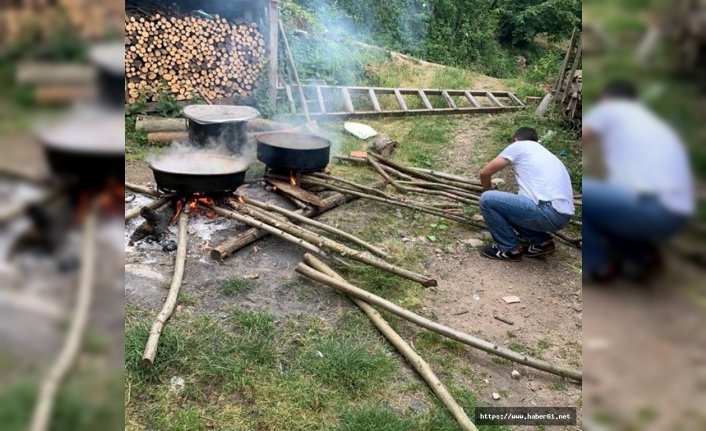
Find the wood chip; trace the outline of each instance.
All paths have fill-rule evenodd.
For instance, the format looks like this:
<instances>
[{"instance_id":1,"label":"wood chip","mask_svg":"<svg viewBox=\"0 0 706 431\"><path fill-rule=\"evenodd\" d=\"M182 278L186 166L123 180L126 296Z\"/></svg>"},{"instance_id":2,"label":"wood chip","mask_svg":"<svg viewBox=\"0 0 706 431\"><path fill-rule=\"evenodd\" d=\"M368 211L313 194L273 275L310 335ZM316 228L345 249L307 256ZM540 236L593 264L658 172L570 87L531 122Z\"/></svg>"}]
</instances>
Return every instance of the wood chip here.
<instances>
[{"instance_id":1,"label":"wood chip","mask_svg":"<svg viewBox=\"0 0 706 431\"><path fill-rule=\"evenodd\" d=\"M518 303L521 302L519 297L517 296L506 296L502 297L503 301L508 304Z\"/></svg>"},{"instance_id":2,"label":"wood chip","mask_svg":"<svg viewBox=\"0 0 706 431\"><path fill-rule=\"evenodd\" d=\"M350 157L363 159L367 159L368 155L368 153L364 151L353 151L350 153Z\"/></svg>"}]
</instances>

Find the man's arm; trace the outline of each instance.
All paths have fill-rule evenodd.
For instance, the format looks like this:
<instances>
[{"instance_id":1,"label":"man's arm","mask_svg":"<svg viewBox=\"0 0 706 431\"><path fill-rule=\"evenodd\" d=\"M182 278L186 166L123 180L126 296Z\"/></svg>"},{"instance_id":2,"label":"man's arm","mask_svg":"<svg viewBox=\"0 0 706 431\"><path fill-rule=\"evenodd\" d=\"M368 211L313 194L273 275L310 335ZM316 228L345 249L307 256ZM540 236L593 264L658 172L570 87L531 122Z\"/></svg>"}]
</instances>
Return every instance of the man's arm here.
<instances>
[{"instance_id":1,"label":"man's arm","mask_svg":"<svg viewBox=\"0 0 706 431\"><path fill-rule=\"evenodd\" d=\"M493 175L503 169L511 163L508 160L502 157L496 157L483 167L480 172L480 178L483 189L483 191L492 190L492 184L491 179Z\"/></svg>"}]
</instances>

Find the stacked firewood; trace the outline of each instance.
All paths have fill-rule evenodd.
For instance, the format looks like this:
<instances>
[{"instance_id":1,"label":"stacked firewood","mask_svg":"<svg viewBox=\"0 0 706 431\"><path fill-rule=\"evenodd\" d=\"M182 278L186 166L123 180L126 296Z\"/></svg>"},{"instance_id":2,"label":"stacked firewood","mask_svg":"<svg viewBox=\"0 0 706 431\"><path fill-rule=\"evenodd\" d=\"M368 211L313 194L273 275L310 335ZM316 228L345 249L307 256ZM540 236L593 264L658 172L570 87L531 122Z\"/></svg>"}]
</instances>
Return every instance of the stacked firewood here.
<instances>
[{"instance_id":1,"label":"stacked firewood","mask_svg":"<svg viewBox=\"0 0 706 431\"><path fill-rule=\"evenodd\" d=\"M124 2L102 1L95 1L89 2L78 0L18 0L0 10L0 44L10 43L18 40L26 29L30 28L35 32L41 33L46 32L45 36L50 36L53 29L60 25L62 21L67 21L78 34L85 39L90 40L100 39L111 34L122 34L124 26Z\"/></svg>"},{"instance_id":2,"label":"stacked firewood","mask_svg":"<svg viewBox=\"0 0 706 431\"><path fill-rule=\"evenodd\" d=\"M128 103L134 103L141 97L153 98L163 92L171 93L179 100L189 100L195 98L206 98L210 100L237 96L251 96L256 80L263 69L266 51L264 38L255 24L236 24L216 15L212 17L190 16L164 16L157 13L149 16L131 16L126 18L126 55L125 59Z\"/></svg>"}]
</instances>

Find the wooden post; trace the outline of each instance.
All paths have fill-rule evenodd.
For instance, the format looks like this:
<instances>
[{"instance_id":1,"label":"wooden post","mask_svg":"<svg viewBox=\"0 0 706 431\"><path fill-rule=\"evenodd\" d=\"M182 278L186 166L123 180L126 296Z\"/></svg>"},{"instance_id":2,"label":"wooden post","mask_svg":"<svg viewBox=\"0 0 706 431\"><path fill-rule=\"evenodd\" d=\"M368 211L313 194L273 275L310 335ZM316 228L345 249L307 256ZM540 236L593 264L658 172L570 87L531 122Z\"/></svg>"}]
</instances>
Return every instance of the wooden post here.
<instances>
[{"instance_id":1,"label":"wooden post","mask_svg":"<svg viewBox=\"0 0 706 431\"><path fill-rule=\"evenodd\" d=\"M276 110L277 94L278 81L277 83L278 70L279 36L278 23L280 18L279 7L279 0L270 0L268 4L269 32L268 38L269 40L269 71L270 93L270 104L272 111Z\"/></svg>"}]
</instances>

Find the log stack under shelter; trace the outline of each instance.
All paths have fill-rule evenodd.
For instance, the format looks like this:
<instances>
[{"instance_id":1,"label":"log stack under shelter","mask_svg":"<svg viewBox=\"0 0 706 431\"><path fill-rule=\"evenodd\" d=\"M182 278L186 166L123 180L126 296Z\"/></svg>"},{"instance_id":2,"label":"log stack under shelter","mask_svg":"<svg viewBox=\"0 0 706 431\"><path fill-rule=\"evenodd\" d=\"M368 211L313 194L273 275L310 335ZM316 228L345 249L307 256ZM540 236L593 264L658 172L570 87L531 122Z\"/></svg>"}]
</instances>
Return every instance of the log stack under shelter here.
<instances>
[{"instance_id":1,"label":"log stack under shelter","mask_svg":"<svg viewBox=\"0 0 706 431\"><path fill-rule=\"evenodd\" d=\"M257 89L276 87L278 42L277 23L279 19L278 0L237 0L205 3L192 0L128 0L126 4L125 31L126 102L131 104L140 101L157 101L164 95L171 95L180 101L203 100L224 103L250 104ZM275 92L271 90L271 100L273 104Z\"/></svg>"}]
</instances>

